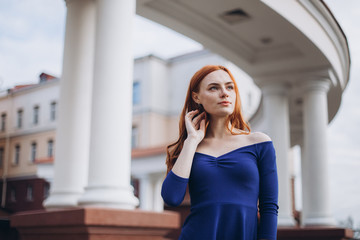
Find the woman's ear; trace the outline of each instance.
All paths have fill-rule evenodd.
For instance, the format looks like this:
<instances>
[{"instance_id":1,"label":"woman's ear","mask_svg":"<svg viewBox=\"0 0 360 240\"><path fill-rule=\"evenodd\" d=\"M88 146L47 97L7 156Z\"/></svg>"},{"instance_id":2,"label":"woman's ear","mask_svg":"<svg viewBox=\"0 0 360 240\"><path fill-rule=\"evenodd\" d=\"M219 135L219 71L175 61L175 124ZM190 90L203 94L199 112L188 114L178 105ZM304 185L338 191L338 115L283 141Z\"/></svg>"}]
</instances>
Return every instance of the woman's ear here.
<instances>
[{"instance_id":1,"label":"woman's ear","mask_svg":"<svg viewBox=\"0 0 360 240\"><path fill-rule=\"evenodd\" d=\"M198 93L194 92L192 92L192 97L193 101L197 103L198 104L200 104L200 99L199 101Z\"/></svg>"}]
</instances>

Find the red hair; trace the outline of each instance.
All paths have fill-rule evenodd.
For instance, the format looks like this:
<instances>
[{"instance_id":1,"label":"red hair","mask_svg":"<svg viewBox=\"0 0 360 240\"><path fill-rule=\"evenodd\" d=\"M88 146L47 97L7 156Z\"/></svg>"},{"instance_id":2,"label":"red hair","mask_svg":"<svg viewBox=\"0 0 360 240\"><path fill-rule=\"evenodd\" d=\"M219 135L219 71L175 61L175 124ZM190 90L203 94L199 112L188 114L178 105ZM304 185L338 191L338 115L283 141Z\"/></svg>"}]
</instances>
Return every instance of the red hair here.
<instances>
[{"instance_id":1,"label":"red hair","mask_svg":"<svg viewBox=\"0 0 360 240\"><path fill-rule=\"evenodd\" d=\"M217 70L222 70L228 73L230 77L234 84L234 89L236 94L236 98L235 105L233 113L229 115L225 123L227 128L233 135L244 134L249 134L251 130L249 126L243 118L241 110L241 102L239 93L237 85L235 80L233 76L229 70L223 66L217 65L206 65L196 72L193 76L190 82L187 93L184 106L180 116L179 127L179 137L177 141L167 146L167 157L166 161L167 169L167 173L171 170L175 163L182 149L184 142L187 137L187 131L185 125L185 117L186 113L199 108L198 104L193 100L192 96L192 92L198 93L201 81L210 73ZM234 127L235 128L243 130L248 130L244 133L237 133L233 132ZM209 122L210 121L206 120L205 135ZM205 119L210 119L207 115ZM229 123L231 123L231 127L229 129Z\"/></svg>"}]
</instances>

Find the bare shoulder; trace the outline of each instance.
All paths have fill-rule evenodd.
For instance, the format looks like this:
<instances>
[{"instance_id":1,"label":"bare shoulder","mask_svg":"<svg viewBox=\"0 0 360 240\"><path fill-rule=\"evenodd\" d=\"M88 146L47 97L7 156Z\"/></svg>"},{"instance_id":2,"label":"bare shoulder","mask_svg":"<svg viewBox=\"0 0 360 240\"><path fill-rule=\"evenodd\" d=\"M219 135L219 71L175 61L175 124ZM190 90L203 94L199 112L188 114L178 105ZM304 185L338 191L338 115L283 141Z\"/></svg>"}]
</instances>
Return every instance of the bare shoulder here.
<instances>
[{"instance_id":1,"label":"bare shoulder","mask_svg":"<svg viewBox=\"0 0 360 240\"><path fill-rule=\"evenodd\" d=\"M250 139L251 137L252 141L257 143L262 142L271 141L271 139L267 134L260 132L254 132L250 134Z\"/></svg>"}]
</instances>

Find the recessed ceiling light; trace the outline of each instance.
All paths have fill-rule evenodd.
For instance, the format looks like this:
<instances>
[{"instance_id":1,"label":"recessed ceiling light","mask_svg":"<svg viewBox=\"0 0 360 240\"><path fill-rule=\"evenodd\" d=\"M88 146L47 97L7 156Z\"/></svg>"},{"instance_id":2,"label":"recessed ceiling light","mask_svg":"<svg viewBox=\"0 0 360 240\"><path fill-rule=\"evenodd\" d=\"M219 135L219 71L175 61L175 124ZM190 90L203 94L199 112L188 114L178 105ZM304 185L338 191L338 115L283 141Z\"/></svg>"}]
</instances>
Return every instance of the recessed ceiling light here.
<instances>
[{"instance_id":1,"label":"recessed ceiling light","mask_svg":"<svg viewBox=\"0 0 360 240\"><path fill-rule=\"evenodd\" d=\"M261 43L263 43L265 45L269 44L273 42L273 39L270 37L264 37L260 39Z\"/></svg>"},{"instance_id":2,"label":"recessed ceiling light","mask_svg":"<svg viewBox=\"0 0 360 240\"><path fill-rule=\"evenodd\" d=\"M240 22L245 20L250 19L250 16L243 10L239 8L235 9L227 11L220 15L220 18L227 22L227 23L232 24Z\"/></svg>"}]
</instances>

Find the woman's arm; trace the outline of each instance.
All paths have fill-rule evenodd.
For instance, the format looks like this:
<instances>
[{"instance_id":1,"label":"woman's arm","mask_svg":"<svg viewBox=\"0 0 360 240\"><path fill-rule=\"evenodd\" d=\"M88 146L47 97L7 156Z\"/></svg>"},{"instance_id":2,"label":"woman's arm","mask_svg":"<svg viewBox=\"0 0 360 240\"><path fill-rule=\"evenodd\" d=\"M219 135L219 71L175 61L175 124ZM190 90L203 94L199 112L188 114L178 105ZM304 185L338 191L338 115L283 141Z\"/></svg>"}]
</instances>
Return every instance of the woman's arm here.
<instances>
[{"instance_id":1,"label":"woman's arm","mask_svg":"<svg viewBox=\"0 0 360 240\"><path fill-rule=\"evenodd\" d=\"M178 176L185 178L189 178L190 175L193 158L198 144L196 140L192 138L187 138L184 142L184 144L179 156L174 165L172 169L173 173L174 173Z\"/></svg>"},{"instance_id":2,"label":"woman's arm","mask_svg":"<svg viewBox=\"0 0 360 240\"><path fill-rule=\"evenodd\" d=\"M172 170L168 174L163 182L161 194L164 201L167 205L172 206L176 206L180 205L183 200L185 195L191 169L192 161L197 145L187 138L184 143L183 148Z\"/></svg>"},{"instance_id":3,"label":"woman's arm","mask_svg":"<svg viewBox=\"0 0 360 240\"><path fill-rule=\"evenodd\" d=\"M276 162L276 156L274 147L272 143L271 144L261 145L259 153L259 170L260 178L259 201L260 221L258 235L258 239L276 240L277 230L278 202L278 182Z\"/></svg>"},{"instance_id":4,"label":"woman's arm","mask_svg":"<svg viewBox=\"0 0 360 240\"><path fill-rule=\"evenodd\" d=\"M204 136L205 126L204 114L201 114L194 118L195 114L199 111L192 111L187 113L185 119L185 123L187 130L188 136L184 143L181 151L172 169L168 174L165 179L162 186L161 194L163 199L165 203L171 206L178 206L183 201L186 191L187 184L189 179L193 158L198 145L202 140Z\"/></svg>"}]
</instances>

